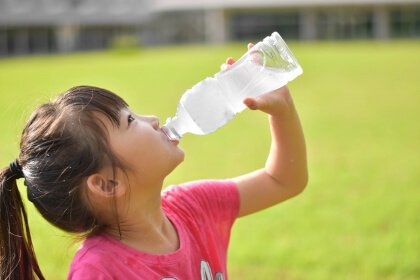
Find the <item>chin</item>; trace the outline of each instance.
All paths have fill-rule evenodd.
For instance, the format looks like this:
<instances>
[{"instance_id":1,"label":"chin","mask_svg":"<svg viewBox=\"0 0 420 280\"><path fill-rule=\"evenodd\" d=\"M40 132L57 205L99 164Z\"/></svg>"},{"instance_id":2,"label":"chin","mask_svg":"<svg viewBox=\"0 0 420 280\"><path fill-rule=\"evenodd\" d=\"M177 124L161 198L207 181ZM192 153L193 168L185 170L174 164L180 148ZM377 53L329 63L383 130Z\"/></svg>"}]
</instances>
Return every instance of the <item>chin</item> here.
<instances>
[{"instance_id":1,"label":"chin","mask_svg":"<svg viewBox=\"0 0 420 280\"><path fill-rule=\"evenodd\" d=\"M177 158L177 163L175 167L182 163L184 161L185 155L185 154L183 150L180 150L179 158Z\"/></svg>"},{"instance_id":2,"label":"chin","mask_svg":"<svg viewBox=\"0 0 420 280\"><path fill-rule=\"evenodd\" d=\"M177 150L178 150L177 153L178 151L177 156L178 164L179 164L184 161L185 154L183 150L182 149L178 147Z\"/></svg>"},{"instance_id":3,"label":"chin","mask_svg":"<svg viewBox=\"0 0 420 280\"><path fill-rule=\"evenodd\" d=\"M167 170L166 174L168 175L178 166L184 161L184 151L180 149L179 148L179 152L171 158L167 165Z\"/></svg>"}]
</instances>

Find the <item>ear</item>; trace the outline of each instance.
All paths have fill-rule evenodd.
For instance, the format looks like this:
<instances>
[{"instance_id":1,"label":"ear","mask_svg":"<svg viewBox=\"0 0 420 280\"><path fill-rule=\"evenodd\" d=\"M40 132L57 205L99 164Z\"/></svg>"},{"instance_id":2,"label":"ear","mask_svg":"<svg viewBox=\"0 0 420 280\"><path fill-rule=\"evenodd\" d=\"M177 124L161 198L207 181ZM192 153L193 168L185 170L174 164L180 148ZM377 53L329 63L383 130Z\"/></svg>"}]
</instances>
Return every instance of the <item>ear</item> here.
<instances>
[{"instance_id":1,"label":"ear","mask_svg":"<svg viewBox=\"0 0 420 280\"><path fill-rule=\"evenodd\" d=\"M119 197L125 193L125 186L117 181L107 178L109 176L105 176L105 174L97 173L88 176L86 183L89 191L96 195L106 198L113 197Z\"/></svg>"}]
</instances>

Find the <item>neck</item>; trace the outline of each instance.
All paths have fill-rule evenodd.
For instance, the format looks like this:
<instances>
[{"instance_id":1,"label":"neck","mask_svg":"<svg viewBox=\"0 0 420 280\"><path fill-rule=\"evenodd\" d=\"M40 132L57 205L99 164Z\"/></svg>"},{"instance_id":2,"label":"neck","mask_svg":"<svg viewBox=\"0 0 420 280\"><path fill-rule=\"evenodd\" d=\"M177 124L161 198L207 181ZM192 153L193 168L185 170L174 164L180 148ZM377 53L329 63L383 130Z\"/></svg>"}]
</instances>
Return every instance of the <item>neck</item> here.
<instances>
[{"instance_id":1,"label":"neck","mask_svg":"<svg viewBox=\"0 0 420 280\"><path fill-rule=\"evenodd\" d=\"M160 192L146 197L143 193L141 201L131 193L133 199L123 200L124 206L118 209L124 209L124 214L120 216L119 227L116 225L109 228L106 232L117 239L121 239L122 242L134 248L146 253L157 254L163 254L176 251L179 247L179 239L176 231L170 220L166 216L162 209Z\"/></svg>"}]
</instances>

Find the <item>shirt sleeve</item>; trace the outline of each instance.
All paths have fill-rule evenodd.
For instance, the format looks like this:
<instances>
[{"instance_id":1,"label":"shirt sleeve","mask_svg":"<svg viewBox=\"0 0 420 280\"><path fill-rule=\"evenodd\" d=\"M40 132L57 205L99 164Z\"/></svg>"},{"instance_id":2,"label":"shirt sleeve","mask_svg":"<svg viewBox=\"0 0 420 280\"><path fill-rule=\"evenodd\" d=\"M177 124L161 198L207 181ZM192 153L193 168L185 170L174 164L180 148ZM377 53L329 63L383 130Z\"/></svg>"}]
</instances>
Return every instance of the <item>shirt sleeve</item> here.
<instances>
[{"instance_id":1,"label":"shirt sleeve","mask_svg":"<svg viewBox=\"0 0 420 280\"><path fill-rule=\"evenodd\" d=\"M227 180L203 180L186 183L168 190L171 194L175 196L178 204L182 204L184 208L194 213L195 217L199 216L203 222L209 223L213 225L215 230L219 232L221 236L227 236L226 233L229 232L239 213L239 193L236 185L233 181Z\"/></svg>"},{"instance_id":2,"label":"shirt sleeve","mask_svg":"<svg viewBox=\"0 0 420 280\"><path fill-rule=\"evenodd\" d=\"M236 218L239 212L239 194L236 185L233 181L223 180L206 180L204 181L197 181L185 184L184 186L190 193L200 206L204 212L208 213L216 221L229 221L233 222Z\"/></svg>"},{"instance_id":3,"label":"shirt sleeve","mask_svg":"<svg viewBox=\"0 0 420 280\"><path fill-rule=\"evenodd\" d=\"M71 270L67 277L67 280L89 280L93 279L102 280L112 280L113 278L105 272L97 268L93 265L89 264L84 264L84 265L76 269Z\"/></svg>"}]
</instances>

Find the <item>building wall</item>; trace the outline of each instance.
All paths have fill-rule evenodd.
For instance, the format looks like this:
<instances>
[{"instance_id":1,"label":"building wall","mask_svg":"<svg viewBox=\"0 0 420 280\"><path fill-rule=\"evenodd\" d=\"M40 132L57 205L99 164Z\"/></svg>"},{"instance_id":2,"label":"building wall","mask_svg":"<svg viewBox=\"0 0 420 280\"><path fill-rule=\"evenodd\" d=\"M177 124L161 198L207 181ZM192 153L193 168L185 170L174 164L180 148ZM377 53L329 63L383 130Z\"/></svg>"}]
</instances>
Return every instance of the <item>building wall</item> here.
<instances>
[{"instance_id":1,"label":"building wall","mask_svg":"<svg viewBox=\"0 0 420 280\"><path fill-rule=\"evenodd\" d=\"M331 40L364 39L420 38L420 1L405 4L400 1L386 1L391 4L374 4L342 5L293 5L293 1L289 1L287 6L273 6L238 8L226 6L201 8L196 3L193 9L158 10L153 8L153 4L158 2L148 0L0 0L0 56L73 51L108 48L119 37L128 36L139 39L144 44L201 43L220 43L232 40L258 40L276 30L287 40Z\"/></svg>"},{"instance_id":2,"label":"building wall","mask_svg":"<svg viewBox=\"0 0 420 280\"><path fill-rule=\"evenodd\" d=\"M286 40L329 40L370 39L383 40L397 38L420 38L420 0L418 5L367 5L351 6L293 7L281 8L277 7L229 9L215 9L167 12L158 15L153 24L155 28L154 34L160 38L152 42L178 43L183 42L203 42L218 43L231 40L258 40L277 30Z\"/></svg>"},{"instance_id":3,"label":"building wall","mask_svg":"<svg viewBox=\"0 0 420 280\"><path fill-rule=\"evenodd\" d=\"M149 44L195 43L202 42L205 40L205 11L176 11L174 12L167 12L156 14L145 26L142 36L142 42Z\"/></svg>"},{"instance_id":4,"label":"building wall","mask_svg":"<svg viewBox=\"0 0 420 280\"><path fill-rule=\"evenodd\" d=\"M253 9L247 10L233 10L227 13L226 21L229 29L230 39L236 40L261 38L275 30L279 31L285 39L314 40L374 39L411 38L420 38L420 5L415 6L399 7L393 6L385 7L381 6L377 7L355 7L299 8L260 10Z\"/></svg>"},{"instance_id":5,"label":"building wall","mask_svg":"<svg viewBox=\"0 0 420 280\"><path fill-rule=\"evenodd\" d=\"M28 54L75 51L107 48L121 37L127 36L138 37L139 31L149 17L151 0L0 0L0 56L7 56Z\"/></svg>"},{"instance_id":6,"label":"building wall","mask_svg":"<svg viewBox=\"0 0 420 280\"><path fill-rule=\"evenodd\" d=\"M58 53L78 51L95 50L108 48L114 45L121 39L125 37L130 37L140 42L139 33L140 27L135 25L118 26L108 25L79 25L67 24L56 26L14 26L0 27L0 56L9 56L29 54L35 54Z\"/></svg>"}]
</instances>

